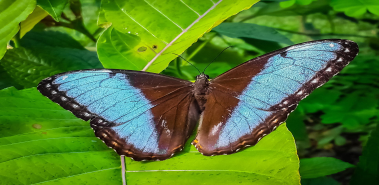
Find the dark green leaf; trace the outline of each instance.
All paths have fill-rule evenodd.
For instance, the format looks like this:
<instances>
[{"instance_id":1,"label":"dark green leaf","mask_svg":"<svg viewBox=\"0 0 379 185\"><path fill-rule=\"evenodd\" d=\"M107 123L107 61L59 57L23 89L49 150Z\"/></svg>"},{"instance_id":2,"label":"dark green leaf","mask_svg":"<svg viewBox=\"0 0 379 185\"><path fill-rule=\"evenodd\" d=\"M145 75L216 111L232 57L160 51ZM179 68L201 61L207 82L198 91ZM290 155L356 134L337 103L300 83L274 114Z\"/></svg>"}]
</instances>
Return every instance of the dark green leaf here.
<instances>
[{"instance_id":1,"label":"dark green leaf","mask_svg":"<svg viewBox=\"0 0 379 185\"><path fill-rule=\"evenodd\" d=\"M302 179L301 182L302 185L340 185L340 183L332 178L328 177L320 177L318 178L306 179Z\"/></svg>"},{"instance_id":2,"label":"dark green leaf","mask_svg":"<svg viewBox=\"0 0 379 185\"><path fill-rule=\"evenodd\" d=\"M84 48L82 45L67 34L56 31L31 31L26 34L21 40L20 45L23 47L30 49L37 49L37 51L40 46L44 47L46 46L51 47L74 48L84 50Z\"/></svg>"},{"instance_id":3,"label":"dark green leaf","mask_svg":"<svg viewBox=\"0 0 379 185\"><path fill-rule=\"evenodd\" d=\"M0 59L3 57L7 49L7 45L10 40L15 36L19 29L19 23L27 18L30 13L34 10L36 4L35 0L4 0L0 1L0 34Z\"/></svg>"},{"instance_id":4,"label":"dark green leaf","mask_svg":"<svg viewBox=\"0 0 379 185\"><path fill-rule=\"evenodd\" d=\"M61 48L39 47L39 50L31 50L23 48L20 48L9 50L0 62L0 64L12 78L16 82L26 88L30 87L34 87L43 79L58 73L74 70L83 69L102 68L101 64L98 59L96 53L85 50L66 48Z\"/></svg>"},{"instance_id":5,"label":"dark green leaf","mask_svg":"<svg viewBox=\"0 0 379 185\"><path fill-rule=\"evenodd\" d=\"M300 174L302 178L302 179L313 178L321 177L329 175L343 171L348 168L355 167L349 163L344 162L338 159L330 157L313 157L315 158L301 159L300 162Z\"/></svg>"},{"instance_id":6,"label":"dark green leaf","mask_svg":"<svg viewBox=\"0 0 379 185\"><path fill-rule=\"evenodd\" d=\"M63 11L63 10L68 2L68 0L37 0L37 4L43 9L47 12L58 22L59 22L61 15Z\"/></svg>"},{"instance_id":7,"label":"dark green leaf","mask_svg":"<svg viewBox=\"0 0 379 185\"><path fill-rule=\"evenodd\" d=\"M290 45L294 43L291 41L286 37L277 32L274 28L247 23L222 23L217 27L212 30L215 31L221 34L229 37L238 38L251 38L261 40L277 42L284 43Z\"/></svg>"},{"instance_id":8,"label":"dark green leaf","mask_svg":"<svg viewBox=\"0 0 379 185\"><path fill-rule=\"evenodd\" d=\"M377 126L375 130L372 132L370 137L366 145L363 150L362 156L360 156L358 164L350 183L352 185L361 185L363 181L365 185L375 185L379 184L379 157L378 159L379 153L379 127Z\"/></svg>"}]
</instances>

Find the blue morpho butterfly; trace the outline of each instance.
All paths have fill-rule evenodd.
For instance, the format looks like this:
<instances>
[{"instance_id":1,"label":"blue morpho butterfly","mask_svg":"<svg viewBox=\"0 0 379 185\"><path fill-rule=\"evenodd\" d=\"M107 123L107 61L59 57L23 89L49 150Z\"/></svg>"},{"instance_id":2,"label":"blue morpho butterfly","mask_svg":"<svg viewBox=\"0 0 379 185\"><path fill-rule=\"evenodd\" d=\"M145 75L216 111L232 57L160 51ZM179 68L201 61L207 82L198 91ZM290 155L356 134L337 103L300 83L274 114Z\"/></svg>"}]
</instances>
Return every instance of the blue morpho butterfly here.
<instances>
[{"instance_id":1,"label":"blue morpho butterfly","mask_svg":"<svg viewBox=\"0 0 379 185\"><path fill-rule=\"evenodd\" d=\"M192 143L202 154L208 156L234 153L243 148L255 144L263 137L271 132L287 119L289 113L295 109L300 100L304 98L315 89L325 83L344 68L359 53L358 45L352 41L334 39L307 42L288 47L250 60L230 70L211 80L203 73L199 75L194 83L188 81L158 74L138 71L103 69L82 70L63 73L45 79L38 84L38 89L41 93L71 112L77 117L90 122L95 134L120 155L128 156L136 160L163 160L169 158L182 149L184 145L199 121L199 125L196 138Z\"/></svg>"}]
</instances>

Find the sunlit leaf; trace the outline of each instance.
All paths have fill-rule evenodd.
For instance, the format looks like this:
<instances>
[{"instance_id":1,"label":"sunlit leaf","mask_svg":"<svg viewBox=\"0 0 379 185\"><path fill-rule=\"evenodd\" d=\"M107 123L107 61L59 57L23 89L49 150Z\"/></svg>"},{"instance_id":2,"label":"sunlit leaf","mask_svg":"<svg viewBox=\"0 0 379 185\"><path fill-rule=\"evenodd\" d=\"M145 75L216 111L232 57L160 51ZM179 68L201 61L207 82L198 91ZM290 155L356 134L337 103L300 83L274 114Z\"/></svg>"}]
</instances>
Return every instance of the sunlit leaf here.
<instances>
[{"instance_id":1,"label":"sunlit leaf","mask_svg":"<svg viewBox=\"0 0 379 185\"><path fill-rule=\"evenodd\" d=\"M144 1L134 0L130 1L114 0L109 0L102 3L107 21L112 23L115 31L109 30L106 35L101 35L105 38L99 40L99 42L115 42L116 39L106 39L112 34L118 34L118 37L123 39L111 52L100 47L105 46L109 49L108 45L102 44L98 45L98 53L104 66L112 68L117 68L141 70L143 69L152 72L160 72L167 67L169 62L178 56L171 54L173 53L180 54L184 51L200 37L227 18L251 6L259 0L236 1L230 0L209 1L197 0L191 1L187 0L181 1ZM123 53L122 55L110 57L104 52L119 53ZM126 53L134 58L129 59L122 56ZM129 42L133 43L132 47L129 46ZM117 63L113 60L117 57ZM119 50L127 48L129 50Z\"/></svg>"},{"instance_id":2,"label":"sunlit leaf","mask_svg":"<svg viewBox=\"0 0 379 185\"><path fill-rule=\"evenodd\" d=\"M379 1L375 0L331 0L331 1L330 5L337 11L341 11L345 12L346 15L349 16L353 17L363 15L367 10L376 15L379 15Z\"/></svg>"},{"instance_id":3,"label":"sunlit leaf","mask_svg":"<svg viewBox=\"0 0 379 185\"><path fill-rule=\"evenodd\" d=\"M329 157L313 157L315 158L301 159L300 162L300 174L302 179L313 178L322 177L328 175L329 175L340 172L348 168L355 167L349 163L341 161L341 160L335 158Z\"/></svg>"},{"instance_id":4,"label":"sunlit leaf","mask_svg":"<svg viewBox=\"0 0 379 185\"><path fill-rule=\"evenodd\" d=\"M36 4L35 0L1 0L0 3L0 55L0 59L3 57L7 49L7 45L8 43L18 31L19 29L19 23L27 18L30 13L34 10Z\"/></svg>"},{"instance_id":5,"label":"sunlit leaf","mask_svg":"<svg viewBox=\"0 0 379 185\"><path fill-rule=\"evenodd\" d=\"M20 36L21 38L28 32L39 22L48 15L48 13L42 9L38 6L37 6L32 13L28 16L26 20L22 21L20 25Z\"/></svg>"}]
</instances>

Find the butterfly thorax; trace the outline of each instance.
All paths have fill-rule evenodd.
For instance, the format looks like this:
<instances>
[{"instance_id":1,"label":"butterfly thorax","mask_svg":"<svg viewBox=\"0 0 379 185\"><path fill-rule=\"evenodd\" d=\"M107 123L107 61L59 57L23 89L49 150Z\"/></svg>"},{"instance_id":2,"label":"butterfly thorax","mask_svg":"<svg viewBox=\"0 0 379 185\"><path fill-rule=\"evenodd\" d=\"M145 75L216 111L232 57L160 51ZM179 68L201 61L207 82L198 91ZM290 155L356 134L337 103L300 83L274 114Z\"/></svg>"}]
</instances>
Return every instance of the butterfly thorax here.
<instances>
[{"instance_id":1,"label":"butterfly thorax","mask_svg":"<svg viewBox=\"0 0 379 185\"><path fill-rule=\"evenodd\" d=\"M207 99L208 93L209 80L209 76L205 74L201 73L203 74L198 75L196 80L194 84L194 95L197 102L201 111L203 111L205 108L205 104Z\"/></svg>"}]
</instances>

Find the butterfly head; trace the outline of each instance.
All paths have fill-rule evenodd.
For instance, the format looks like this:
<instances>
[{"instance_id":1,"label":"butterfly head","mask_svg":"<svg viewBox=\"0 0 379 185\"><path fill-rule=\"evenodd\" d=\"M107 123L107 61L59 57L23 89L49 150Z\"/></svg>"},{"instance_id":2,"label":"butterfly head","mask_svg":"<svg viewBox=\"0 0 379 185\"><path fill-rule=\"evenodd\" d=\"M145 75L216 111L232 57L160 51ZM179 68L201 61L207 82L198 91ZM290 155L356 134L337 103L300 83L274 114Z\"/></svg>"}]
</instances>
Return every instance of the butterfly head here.
<instances>
[{"instance_id":1,"label":"butterfly head","mask_svg":"<svg viewBox=\"0 0 379 185\"><path fill-rule=\"evenodd\" d=\"M201 74L196 76L196 80L203 80L208 81L209 80L209 76L203 73L201 73Z\"/></svg>"},{"instance_id":2,"label":"butterfly head","mask_svg":"<svg viewBox=\"0 0 379 185\"><path fill-rule=\"evenodd\" d=\"M198 80L203 79L209 79L209 76L203 73L201 73L201 74L196 76L197 81Z\"/></svg>"}]
</instances>

